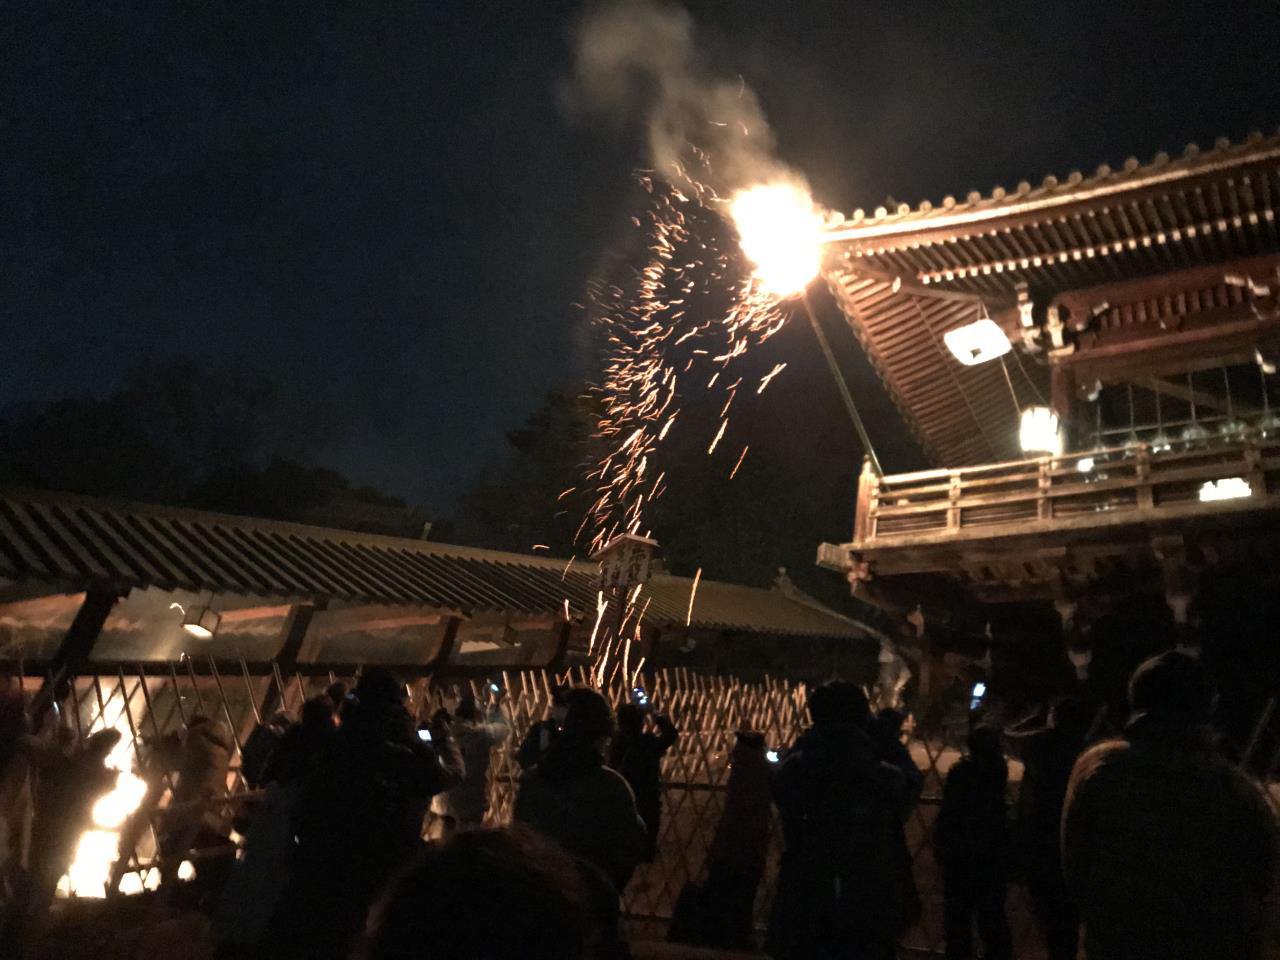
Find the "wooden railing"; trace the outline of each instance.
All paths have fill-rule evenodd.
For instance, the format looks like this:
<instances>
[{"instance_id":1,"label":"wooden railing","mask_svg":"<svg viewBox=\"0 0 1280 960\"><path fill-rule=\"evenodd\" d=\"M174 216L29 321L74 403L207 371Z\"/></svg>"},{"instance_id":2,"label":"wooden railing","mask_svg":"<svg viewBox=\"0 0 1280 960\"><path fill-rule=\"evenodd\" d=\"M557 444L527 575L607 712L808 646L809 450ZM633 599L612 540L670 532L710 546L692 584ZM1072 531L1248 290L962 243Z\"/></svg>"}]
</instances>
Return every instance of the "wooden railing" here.
<instances>
[{"instance_id":1,"label":"wooden railing","mask_svg":"<svg viewBox=\"0 0 1280 960\"><path fill-rule=\"evenodd\" d=\"M878 477L865 468L860 478L853 549L937 541L960 536L977 536L1021 526L1029 531L1077 529L1184 515L1210 514L1271 501L1280 490L1280 437L1254 432L1230 437L1215 437L1156 448L1147 443L1012 462ZM1204 500L1201 491L1205 484L1228 480L1243 492L1236 478L1248 484L1249 491L1242 499Z\"/></svg>"}]
</instances>

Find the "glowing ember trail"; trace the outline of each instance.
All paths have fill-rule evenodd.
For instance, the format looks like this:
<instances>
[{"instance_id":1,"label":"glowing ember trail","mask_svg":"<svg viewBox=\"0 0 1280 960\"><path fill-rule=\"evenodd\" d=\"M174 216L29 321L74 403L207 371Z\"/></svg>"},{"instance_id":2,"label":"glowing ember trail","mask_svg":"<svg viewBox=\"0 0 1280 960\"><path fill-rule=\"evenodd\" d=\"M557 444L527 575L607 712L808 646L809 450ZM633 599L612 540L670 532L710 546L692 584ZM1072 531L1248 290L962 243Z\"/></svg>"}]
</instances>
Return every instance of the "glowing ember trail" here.
<instances>
[{"instance_id":1,"label":"glowing ember trail","mask_svg":"<svg viewBox=\"0 0 1280 960\"><path fill-rule=\"evenodd\" d=\"M705 384L704 391L717 396L719 423L705 450L712 456L729 431L729 414L744 378L730 370L750 349L775 335L787 320L779 302L800 293L819 272L823 216L799 178L763 182L736 192L727 201L694 177L687 166L679 171L681 187L647 178L639 181L649 196L645 218L632 221L647 234L648 258L627 290L600 281L589 287L594 322L603 347L602 379L591 391L601 410L595 437L602 450L587 470L582 488L594 491L594 499L578 531L592 554L621 534L648 535L650 506L666 490L661 448L678 421L682 397L678 385ZM629 639L624 630L635 596L599 600L590 648L602 661L596 676L605 677L604 660L629 661ZM787 365L779 362L762 378L755 392L758 396ZM606 618L602 606L624 602L625 608ZM729 476L737 475L747 452L745 444ZM753 268L748 275L742 268L743 254ZM726 217L737 233L724 233Z\"/></svg>"},{"instance_id":2,"label":"glowing ember trail","mask_svg":"<svg viewBox=\"0 0 1280 960\"><path fill-rule=\"evenodd\" d=\"M698 585L700 581L702 571L699 567L694 577L690 595L686 621L686 626L691 625L693 609Z\"/></svg>"}]
</instances>

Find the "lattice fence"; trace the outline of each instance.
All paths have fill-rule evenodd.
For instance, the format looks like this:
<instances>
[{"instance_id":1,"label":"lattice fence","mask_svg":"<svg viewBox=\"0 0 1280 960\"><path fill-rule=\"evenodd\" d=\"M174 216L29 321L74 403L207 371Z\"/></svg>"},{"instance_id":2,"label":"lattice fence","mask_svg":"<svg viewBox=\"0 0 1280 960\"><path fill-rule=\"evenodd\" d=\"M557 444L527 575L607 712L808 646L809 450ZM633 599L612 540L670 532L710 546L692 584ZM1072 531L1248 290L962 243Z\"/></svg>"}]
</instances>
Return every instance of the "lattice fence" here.
<instances>
[{"instance_id":1,"label":"lattice fence","mask_svg":"<svg viewBox=\"0 0 1280 960\"><path fill-rule=\"evenodd\" d=\"M745 728L761 731L770 746L788 746L808 722L804 685L775 680L747 684L729 677L698 675L670 669L649 680L651 700L680 728L680 738L663 762L663 819L656 861L641 868L623 898L634 931L648 937L661 937L682 887L703 877L707 852L721 813L735 731ZM131 739L141 769L146 752L145 741L177 730L197 712L224 721L234 734L236 750L228 780L226 805L233 809L251 795L239 772L239 749L260 719L259 709L273 683L284 708L297 715L305 699L322 691L331 681L353 677L253 675L242 665L187 662L159 670L138 668L78 678L62 710L63 723L80 737L114 726ZM924 796L906 827L924 914L902 943L911 953L938 953L942 943L942 895L940 877L933 860L930 839L946 772L958 757L964 726L954 726L927 739L911 738L907 743L925 776ZM581 675L558 677L541 671L495 675L512 725L512 738L494 753L490 787L490 821L503 824L510 819L519 773L514 754L530 725L549 714L553 681L584 681ZM420 679L409 684L411 708L423 719L448 699L469 688L481 703L487 699L489 678L456 684ZM131 853L121 867L130 888L137 889L156 865L155 815L126 840ZM1019 957L1043 957L1022 890L1014 886L1008 905ZM766 872L756 905L757 928L764 930L773 896L781 837L775 817ZM1271 755L1280 739L1273 735L1270 709L1259 721L1255 754ZM158 782L146 802L159 813L168 801L168 782ZM619 684L604 692L618 706L630 692ZM1011 802L1020 781L1020 766L1011 762ZM26 678L28 692L38 689L39 678Z\"/></svg>"}]
</instances>

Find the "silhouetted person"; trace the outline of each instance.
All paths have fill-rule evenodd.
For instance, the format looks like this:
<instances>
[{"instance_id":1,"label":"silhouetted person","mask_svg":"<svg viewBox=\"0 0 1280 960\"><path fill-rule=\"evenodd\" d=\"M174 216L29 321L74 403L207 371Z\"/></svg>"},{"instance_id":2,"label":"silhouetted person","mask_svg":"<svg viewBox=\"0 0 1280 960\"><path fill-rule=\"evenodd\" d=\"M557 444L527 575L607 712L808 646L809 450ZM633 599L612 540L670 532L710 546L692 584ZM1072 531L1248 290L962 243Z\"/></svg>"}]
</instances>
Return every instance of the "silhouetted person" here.
<instances>
[{"instance_id":1,"label":"silhouetted person","mask_svg":"<svg viewBox=\"0 0 1280 960\"><path fill-rule=\"evenodd\" d=\"M277 956L345 957L355 935L362 929L368 908L390 877L420 848L422 824L431 796L461 781L464 772L460 756L444 724L434 726L432 743L422 741L403 702L403 687L383 668L366 669L344 709L342 724L327 751L303 787L295 816L296 866L294 880L284 898L271 945Z\"/></svg>"},{"instance_id":2,"label":"silhouetted person","mask_svg":"<svg viewBox=\"0 0 1280 960\"><path fill-rule=\"evenodd\" d=\"M279 740L261 775L266 789L247 828L243 852L221 893L212 924L220 954L227 956L245 955L258 946L266 934L271 918L292 877L294 844L294 813L301 789L326 756L337 734L331 700L322 694L308 700L303 706L301 722L290 727Z\"/></svg>"},{"instance_id":3,"label":"silhouetted person","mask_svg":"<svg viewBox=\"0 0 1280 960\"><path fill-rule=\"evenodd\" d=\"M923 789L924 775L916 765L909 749L902 741L902 732L907 717L905 713L892 707L881 710L870 722L869 732L879 759L892 765L902 772L906 785L906 793L895 832L895 846L903 864L901 872L904 884L903 896L908 908L908 923L914 923L921 913L922 907L915 880L912 857L906 836L906 822L918 803Z\"/></svg>"},{"instance_id":4,"label":"silhouetted person","mask_svg":"<svg viewBox=\"0 0 1280 960\"><path fill-rule=\"evenodd\" d=\"M610 765L626 779L635 796L637 809L646 826L649 840L645 859L651 861L656 853L661 823L661 759L678 738L678 730L667 716L653 713L653 721L658 730L657 734L644 731L645 721L650 712L637 704L627 703L617 709L617 730L610 753Z\"/></svg>"},{"instance_id":5,"label":"silhouetted person","mask_svg":"<svg viewBox=\"0 0 1280 960\"><path fill-rule=\"evenodd\" d=\"M276 782L287 785L305 782L326 755L337 733L333 702L328 696L322 695L311 698L304 703L300 722L289 727L280 739L262 772L262 781L266 786Z\"/></svg>"},{"instance_id":6,"label":"silhouetted person","mask_svg":"<svg viewBox=\"0 0 1280 960\"><path fill-rule=\"evenodd\" d=\"M1012 956L1011 936L1005 912L1010 856L1005 797L1008 773L997 730L981 725L968 734L968 753L953 766L946 777L941 808L936 822L934 841L935 856L942 868L944 884L944 920L947 960L973 960L973 922L975 918L983 944L985 960L1009 960Z\"/></svg>"},{"instance_id":7,"label":"silhouetted person","mask_svg":"<svg viewBox=\"0 0 1280 960\"><path fill-rule=\"evenodd\" d=\"M1123 737L1090 747L1077 761L1069 783L1063 825L1063 855L1067 882L1079 905L1088 960L1177 960L1212 957L1216 960L1254 960L1263 956L1269 898L1274 896L1278 838L1275 807L1253 779L1219 755L1209 723L1215 704L1214 688L1198 659L1173 650L1143 662L1133 674L1128 693L1133 715Z\"/></svg>"},{"instance_id":8,"label":"silhouetted person","mask_svg":"<svg viewBox=\"0 0 1280 960\"><path fill-rule=\"evenodd\" d=\"M687 886L673 917L669 940L726 949L748 951L754 947L754 903L764 868L770 836L772 771L762 733L738 730L730 761L730 770L725 793L725 804L708 855L708 874L704 884Z\"/></svg>"},{"instance_id":9,"label":"silhouetted person","mask_svg":"<svg viewBox=\"0 0 1280 960\"><path fill-rule=\"evenodd\" d=\"M1028 889L1050 960L1075 960L1078 952L1079 915L1066 887L1062 869L1060 827L1068 782L1075 761L1082 751L1092 718L1086 705L1075 698L1064 698L1052 706L1044 726L1038 729L1010 731L1007 735L1016 755L1025 764L1018 802L1018 825Z\"/></svg>"},{"instance_id":10,"label":"silhouetted person","mask_svg":"<svg viewBox=\"0 0 1280 960\"><path fill-rule=\"evenodd\" d=\"M607 882L583 868L563 850L534 831L518 825L507 829L463 832L445 842L430 844L391 888L372 913L366 956L369 960L603 960L616 955L617 898Z\"/></svg>"},{"instance_id":11,"label":"silhouetted person","mask_svg":"<svg viewBox=\"0 0 1280 960\"><path fill-rule=\"evenodd\" d=\"M510 726L498 701L487 716L482 715L474 697L467 695L462 698L454 714L452 732L461 752L465 769L465 776L461 783L436 796L432 802L432 810L444 819L447 834L456 829L468 830L480 826L488 809L489 773L493 748L505 742L510 737Z\"/></svg>"},{"instance_id":12,"label":"silhouetted person","mask_svg":"<svg viewBox=\"0 0 1280 960\"><path fill-rule=\"evenodd\" d=\"M21 689L7 680L0 680L0 906L6 900L4 892L18 885L26 859L32 815L32 799L29 751L22 748L29 740L30 726Z\"/></svg>"},{"instance_id":13,"label":"silhouetted person","mask_svg":"<svg viewBox=\"0 0 1280 960\"><path fill-rule=\"evenodd\" d=\"M517 752L516 760L523 771L535 765L547 751L559 733L568 711L568 698L571 688L556 684L551 690L551 705L548 717L531 725Z\"/></svg>"},{"instance_id":14,"label":"silhouetted person","mask_svg":"<svg viewBox=\"0 0 1280 960\"><path fill-rule=\"evenodd\" d=\"M904 776L894 765L881 761L866 729L871 714L863 691L852 683L832 682L813 691L809 701L813 724L783 757L774 778L774 797L781 815L785 846L768 938L768 952L777 960L835 960L892 957L906 918L904 863L897 844L897 831L908 790Z\"/></svg>"},{"instance_id":15,"label":"silhouetted person","mask_svg":"<svg viewBox=\"0 0 1280 960\"><path fill-rule=\"evenodd\" d=\"M246 784L251 789L257 789L264 784L263 774L273 752L283 736L292 725L292 719L286 710L278 710L265 722L255 726L241 748L241 773Z\"/></svg>"},{"instance_id":16,"label":"silhouetted person","mask_svg":"<svg viewBox=\"0 0 1280 960\"><path fill-rule=\"evenodd\" d=\"M514 812L515 819L534 827L556 841L570 853L600 868L620 893L645 853L648 832L639 816L631 789L621 775L604 764L604 754L613 729L613 714L602 695L588 688L575 688L567 694L567 709L564 725L541 761L522 775Z\"/></svg>"}]
</instances>

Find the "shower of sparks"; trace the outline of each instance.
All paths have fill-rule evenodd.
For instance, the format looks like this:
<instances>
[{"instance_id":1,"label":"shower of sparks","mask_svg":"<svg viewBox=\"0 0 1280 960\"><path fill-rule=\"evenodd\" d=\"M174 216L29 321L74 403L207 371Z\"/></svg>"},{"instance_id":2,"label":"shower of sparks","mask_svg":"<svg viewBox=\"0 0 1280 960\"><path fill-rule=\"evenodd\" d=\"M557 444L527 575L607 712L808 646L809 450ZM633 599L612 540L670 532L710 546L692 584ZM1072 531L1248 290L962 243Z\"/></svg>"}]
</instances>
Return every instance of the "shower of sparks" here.
<instances>
[{"instance_id":1,"label":"shower of sparks","mask_svg":"<svg viewBox=\"0 0 1280 960\"><path fill-rule=\"evenodd\" d=\"M682 398L697 393L716 394L720 424L706 451L713 456L730 427L730 413L744 378L730 370L750 349L778 333L788 317L779 302L802 291L818 273L822 218L806 189L793 182L767 182L736 193L726 201L685 169L680 171L681 187L643 177L640 182L649 197L644 217L632 221L646 236L648 257L627 290L598 281L589 290L595 325L603 346L602 379L591 391L601 410L595 437L601 448L579 486L594 497L578 533L592 555L621 534L648 535L650 509L667 489L659 449L678 422ZM628 662L632 637L627 628L637 593L600 598L589 647L601 661L596 679L607 677L605 661ZM730 221L738 236L718 236L715 213ZM786 365L780 362L761 380L755 392L760 394ZM736 476L748 449L744 445L729 477ZM743 253L754 269L749 275L742 267ZM631 625L638 639L642 615ZM625 605L606 618L605 607Z\"/></svg>"},{"instance_id":2,"label":"shower of sparks","mask_svg":"<svg viewBox=\"0 0 1280 960\"><path fill-rule=\"evenodd\" d=\"M691 588L688 608L686 620L686 626L691 625L693 611L696 595L702 572L699 567L695 574Z\"/></svg>"}]
</instances>

